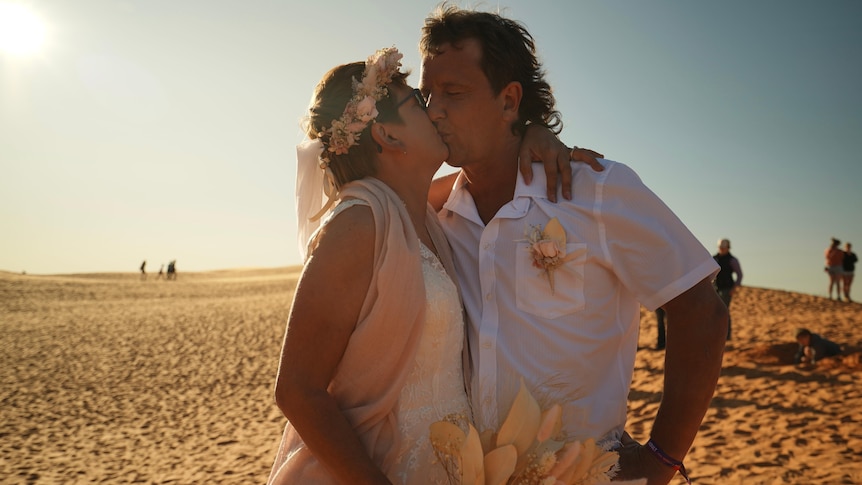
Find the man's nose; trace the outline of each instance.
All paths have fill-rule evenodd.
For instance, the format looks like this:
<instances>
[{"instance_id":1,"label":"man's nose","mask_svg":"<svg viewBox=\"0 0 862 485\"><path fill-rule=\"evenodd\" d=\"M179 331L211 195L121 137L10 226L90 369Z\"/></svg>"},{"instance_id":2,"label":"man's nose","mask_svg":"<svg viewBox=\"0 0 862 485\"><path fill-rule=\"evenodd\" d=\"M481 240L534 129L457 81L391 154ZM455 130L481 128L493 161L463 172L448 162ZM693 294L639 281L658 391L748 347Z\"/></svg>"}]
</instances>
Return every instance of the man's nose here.
<instances>
[{"instance_id":1,"label":"man's nose","mask_svg":"<svg viewBox=\"0 0 862 485\"><path fill-rule=\"evenodd\" d=\"M434 122L441 119L445 116L445 111L442 106L438 99L431 94L426 97L426 111L430 119Z\"/></svg>"}]
</instances>

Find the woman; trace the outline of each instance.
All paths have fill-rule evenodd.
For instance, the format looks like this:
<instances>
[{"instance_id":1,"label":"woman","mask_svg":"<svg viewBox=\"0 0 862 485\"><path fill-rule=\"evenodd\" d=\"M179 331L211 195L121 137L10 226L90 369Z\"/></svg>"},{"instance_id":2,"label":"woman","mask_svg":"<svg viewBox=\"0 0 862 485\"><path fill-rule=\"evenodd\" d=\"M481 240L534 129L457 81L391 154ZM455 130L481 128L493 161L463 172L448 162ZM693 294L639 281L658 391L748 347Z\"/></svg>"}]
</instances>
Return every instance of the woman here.
<instances>
[{"instance_id":1,"label":"woman","mask_svg":"<svg viewBox=\"0 0 862 485\"><path fill-rule=\"evenodd\" d=\"M825 250L826 265L825 270L829 277L829 298L832 299L832 294L833 288L835 288L837 300L841 301L841 285L843 269L843 261L844 253L840 248L840 240L832 237L830 247Z\"/></svg>"},{"instance_id":2,"label":"woman","mask_svg":"<svg viewBox=\"0 0 862 485\"><path fill-rule=\"evenodd\" d=\"M463 383L461 356L464 334L459 294L453 279L449 247L426 202L433 175L449 153L426 114L422 96L405 84L406 73L399 72L401 54L391 47L378 52L367 61L339 66L327 73L316 89L306 132L313 141L313 172L318 158L340 201L309 242L309 256L296 291L283 345L276 387L276 402L289 420L269 483L444 483L444 470L435 462L428 437L428 425L450 414L469 415L469 406Z\"/></svg>"}]
</instances>

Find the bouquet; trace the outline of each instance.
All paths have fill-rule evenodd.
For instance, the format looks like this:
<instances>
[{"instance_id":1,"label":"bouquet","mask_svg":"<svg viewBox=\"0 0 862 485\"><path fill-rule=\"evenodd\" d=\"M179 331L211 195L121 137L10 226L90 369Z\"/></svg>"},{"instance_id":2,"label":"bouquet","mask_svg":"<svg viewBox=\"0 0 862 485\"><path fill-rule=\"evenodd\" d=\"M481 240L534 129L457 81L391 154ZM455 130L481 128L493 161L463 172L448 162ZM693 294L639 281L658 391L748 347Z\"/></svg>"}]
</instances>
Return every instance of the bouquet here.
<instances>
[{"instance_id":1,"label":"bouquet","mask_svg":"<svg viewBox=\"0 0 862 485\"><path fill-rule=\"evenodd\" d=\"M564 442L556 439L562 427L562 407L557 403L543 411L525 386L522 378L519 391L499 431L487 430L480 434L462 415L451 416L430 426L431 442L438 460L445 469L452 483L462 485L588 485L609 482L619 469L617 453L597 445L594 439ZM645 484L646 480L614 483Z\"/></svg>"}]
</instances>

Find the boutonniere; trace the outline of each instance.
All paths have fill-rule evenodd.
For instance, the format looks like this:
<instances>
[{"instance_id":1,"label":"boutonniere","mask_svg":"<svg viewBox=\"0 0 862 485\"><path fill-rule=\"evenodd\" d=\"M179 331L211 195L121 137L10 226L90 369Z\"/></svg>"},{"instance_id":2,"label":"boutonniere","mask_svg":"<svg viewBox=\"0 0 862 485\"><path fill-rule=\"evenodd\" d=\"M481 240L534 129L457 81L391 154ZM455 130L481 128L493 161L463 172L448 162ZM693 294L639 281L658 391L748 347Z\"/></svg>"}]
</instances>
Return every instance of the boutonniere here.
<instances>
[{"instance_id":1,"label":"boutonniere","mask_svg":"<svg viewBox=\"0 0 862 485\"><path fill-rule=\"evenodd\" d=\"M542 270L549 282L552 293L555 293L554 278L554 271L572 258L566 255L566 236L565 231L555 216L546 224L544 228L540 225L530 226L526 233L527 241L531 244L528 248L533 259L532 266Z\"/></svg>"}]
</instances>

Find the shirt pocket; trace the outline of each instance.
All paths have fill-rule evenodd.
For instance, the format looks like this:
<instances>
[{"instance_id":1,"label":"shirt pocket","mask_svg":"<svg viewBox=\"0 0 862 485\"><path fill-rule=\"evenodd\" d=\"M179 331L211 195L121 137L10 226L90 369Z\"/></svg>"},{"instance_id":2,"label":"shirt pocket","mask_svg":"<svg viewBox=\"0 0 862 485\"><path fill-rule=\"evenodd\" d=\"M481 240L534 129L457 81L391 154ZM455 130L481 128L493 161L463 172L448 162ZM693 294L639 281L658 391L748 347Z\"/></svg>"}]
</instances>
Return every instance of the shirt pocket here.
<instances>
[{"instance_id":1,"label":"shirt pocket","mask_svg":"<svg viewBox=\"0 0 862 485\"><path fill-rule=\"evenodd\" d=\"M572 258L553 271L554 287L553 292L545 271L532 265L533 259L530 252L530 243L517 243L516 268L516 303L519 310L544 318L553 319L582 310L585 306L584 285L584 269L587 257L587 245L583 243L566 243L566 254Z\"/></svg>"}]
</instances>

